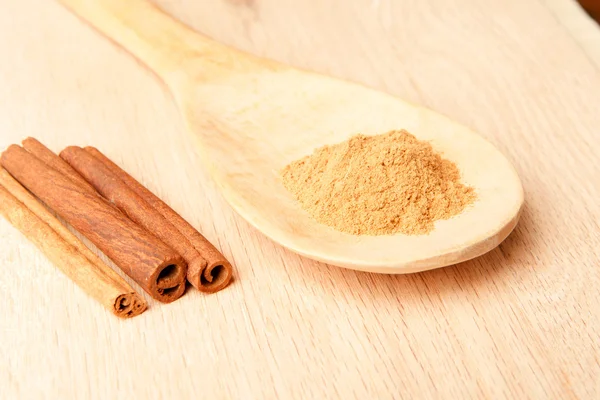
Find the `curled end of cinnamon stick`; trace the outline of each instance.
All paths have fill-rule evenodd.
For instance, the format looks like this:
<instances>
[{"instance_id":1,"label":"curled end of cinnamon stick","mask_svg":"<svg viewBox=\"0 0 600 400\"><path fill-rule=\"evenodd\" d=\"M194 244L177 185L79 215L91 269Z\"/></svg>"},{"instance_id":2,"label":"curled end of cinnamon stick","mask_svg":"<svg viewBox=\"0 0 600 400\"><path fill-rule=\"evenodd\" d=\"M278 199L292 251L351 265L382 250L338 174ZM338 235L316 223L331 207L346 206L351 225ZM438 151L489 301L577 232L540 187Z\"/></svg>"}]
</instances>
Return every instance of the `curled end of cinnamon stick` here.
<instances>
[{"instance_id":1,"label":"curled end of cinnamon stick","mask_svg":"<svg viewBox=\"0 0 600 400\"><path fill-rule=\"evenodd\" d=\"M199 290L205 293L213 293L221 290L227 286L231 282L233 275L233 268L227 260L223 259L218 259L208 264L203 260L205 266L197 267L190 264L187 278L190 283Z\"/></svg>"},{"instance_id":2,"label":"curled end of cinnamon stick","mask_svg":"<svg viewBox=\"0 0 600 400\"><path fill-rule=\"evenodd\" d=\"M147 305L145 301L136 293L132 292L133 293L126 293L121 295L116 298L113 308L113 313L117 316L123 318L131 318L136 316L142 313L147 309Z\"/></svg>"},{"instance_id":3,"label":"curled end of cinnamon stick","mask_svg":"<svg viewBox=\"0 0 600 400\"><path fill-rule=\"evenodd\" d=\"M150 292L154 298L165 303L169 303L177 299L182 296L185 290L185 287L187 267L184 260L180 257L175 257L175 258L164 261L150 278L151 279L150 288Z\"/></svg>"}]
</instances>

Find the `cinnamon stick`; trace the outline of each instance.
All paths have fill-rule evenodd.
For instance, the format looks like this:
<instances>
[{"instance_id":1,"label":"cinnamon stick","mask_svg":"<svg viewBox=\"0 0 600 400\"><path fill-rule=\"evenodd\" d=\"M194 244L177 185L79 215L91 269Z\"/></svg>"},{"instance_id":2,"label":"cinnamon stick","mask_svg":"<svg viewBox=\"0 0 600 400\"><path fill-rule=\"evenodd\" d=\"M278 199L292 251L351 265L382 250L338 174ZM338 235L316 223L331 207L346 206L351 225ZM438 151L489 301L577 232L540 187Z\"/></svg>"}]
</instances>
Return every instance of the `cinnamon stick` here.
<instances>
[{"instance_id":1,"label":"cinnamon stick","mask_svg":"<svg viewBox=\"0 0 600 400\"><path fill-rule=\"evenodd\" d=\"M181 233L167 220L109 169L106 165L82 148L75 146L69 146L60 153L61 159L65 161L103 196L110 201L118 208L126 214L129 218L155 235L180 254L188 264L188 269L198 270L206 268L207 262Z\"/></svg>"},{"instance_id":2,"label":"cinnamon stick","mask_svg":"<svg viewBox=\"0 0 600 400\"><path fill-rule=\"evenodd\" d=\"M19 183L4 169L0 166L0 184L13 196L27 207L32 212L61 236L67 243L73 247L94 264L106 275L115 282L119 282L131 291L133 290L122 277L109 267L92 251L82 242L64 225L41 203Z\"/></svg>"},{"instance_id":3,"label":"cinnamon stick","mask_svg":"<svg viewBox=\"0 0 600 400\"><path fill-rule=\"evenodd\" d=\"M185 277L187 266L181 256L157 238L125 216L122 212L111 206L98 194L84 189L73 180L47 165L42 161L19 146L13 144L2 154L1 161L3 167L17 180L45 203L77 230L91 241L154 298L164 302L174 301L182 295L185 289Z\"/></svg>"},{"instance_id":4,"label":"cinnamon stick","mask_svg":"<svg viewBox=\"0 0 600 400\"><path fill-rule=\"evenodd\" d=\"M28 136L22 143L23 148L50 167L56 170L79 184L82 188L91 192L95 192L94 188L71 167L62 159L57 155L36 139Z\"/></svg>"},{"instance_id":5,"label":"cinnamon stick","mask_svg":"<svg viewBox=\"0 0 600 400\"><path fill-rule=\"evenodd\" d=\"M98 161L105 166L133 192L127 195L131 202L137 195L154 209L154 214L160 215L173 227L183 235L187 240L178 239L185 250L179 250L183 254L194 254L188 248L194 249L204 259L204 263L189 263L187 277L190 283L202 292L213 293L222 289L230 283L233 273L232 266L214 246L191 225L169 206L98 150L92 147L86 147L85 151L91 155ZM100 170L98 163L92 163L87 156L86 162L76 160L69 155L70 151L63 151L60 156L65 158L70 165L81 174L98 190L102 192L100 188L105 181L93 176L93 170ZM121 187L117 189L103 189L109 197L118 198L126 191ZM145 212L152 214L151 210ZM80 160L85 159L81 155ZM133 200L134 203L141 200ZM129 210L125 210L129 215Z\"/></svg>"},{"instance_id":6,"label":"cinnamon stick","mask_svg":"<svg viewBox=\"0 0 600 400\"><path fill-rule=\"evenodd\" d=\"M118 317L129 318L141 314L147 307L146 302L117 274L105 264L24 188L7 173L4 169L0 168L0 213L42 251L51 262L88 294L107 308Z\"/></svg>"}]
</instances>

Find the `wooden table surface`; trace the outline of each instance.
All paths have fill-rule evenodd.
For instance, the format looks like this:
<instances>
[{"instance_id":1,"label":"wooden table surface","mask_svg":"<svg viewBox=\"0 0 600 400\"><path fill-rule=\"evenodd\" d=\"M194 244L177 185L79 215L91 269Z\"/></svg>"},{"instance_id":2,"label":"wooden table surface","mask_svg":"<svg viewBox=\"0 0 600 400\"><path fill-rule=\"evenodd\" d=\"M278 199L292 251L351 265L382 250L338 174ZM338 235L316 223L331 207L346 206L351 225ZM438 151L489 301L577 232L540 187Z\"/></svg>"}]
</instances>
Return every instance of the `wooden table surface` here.
<instances>
[{"instance_id":1,"label":"wooden table surface","mask_svg":"<svg viewBox=\"0 0 600 400\"><path fill-rule=\"evenodd\" d=\"M70 144L95 145L169 202L222 250L237 268L235 284L210 297L193 290L169 306L150 301L150 309L137 319L118 320L89 298L52 265L6 221L0 219L0 398L170 399L175 398L246 399L538 398L600 398L600 31L571 0L357 0L353 1L235 0L160 0L161 7L208 35L245 50L371 86L430 107L474 128L500 148L516 166L525 187L526 204L520 225L499 248L471 262L415 275L389 276L355 272L318 263L293 254L262 236L234 213L219 194L201 164L169 94L151 73L51 0L0 0L0 148L34 135L56 151Z\"/></svg>"}]
</instances>

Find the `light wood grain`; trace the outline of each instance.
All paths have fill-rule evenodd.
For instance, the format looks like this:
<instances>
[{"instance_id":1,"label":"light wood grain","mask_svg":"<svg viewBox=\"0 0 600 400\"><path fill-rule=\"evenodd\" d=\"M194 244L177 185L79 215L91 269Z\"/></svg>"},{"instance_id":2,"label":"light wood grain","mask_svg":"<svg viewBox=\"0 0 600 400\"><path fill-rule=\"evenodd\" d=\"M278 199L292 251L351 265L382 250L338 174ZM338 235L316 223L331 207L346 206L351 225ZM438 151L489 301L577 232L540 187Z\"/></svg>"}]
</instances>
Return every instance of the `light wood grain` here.
<instances>
[{"instance_id":1,"label":"light wood grain","mask_svg":"<svg viewBox=\"0 0 600 400\"><path fill-rule=\"evenodd\" d=\"M6 222L0 222L1 249L0 398L168 398L185 397L212 398L596 398L600 393L600 292L600 226L598 145L600 70L554 13L538 0L311 1L271 0L241 1L161 1L161 7L208 35L236 47L298 66L352 80L438 110L481 133L513 161L522 179L527 201L517 230L497 249L475 260L444 269L406 276L375 275L350 271L313 262L289 252L262 236L234 213L218 193L193 148L170 96L150 72L53 2L37 0L0 1L0 146L35 135L56 151L70 144L94 145L123 166L200 229L235 265L238 275L230 288L209 297L192 290L173 305L150 304L150 310L131 321L120 321L86 297ZM64 304L78 304L65 311Z\"/></svg>"},{"instance_id":2,"label":"light wood grain","mask_svg":"<svg viewBox=\"0 0 600 400\"><path fill-rule=\"evenodd\" d=\"M201 159L227 201L245 220L273 241L299 254L325 263L368 272L391 273L412 273L454 264L475 258L495 248L516 226L523 204L523 188L514 167L496 148L468 128L430 110L357 84L301 70L228 47L196 33L168 16L147 0L59 0L69 9L145 63L169 86L185 119L189 134L196 140ZM340 143L357 134L375 135L402 129L408 130L458 166L462 181L474 188L477 198L474 204L454 218L437 222L434 231L427 235L356 236L337 231L314 220L283 185L281 172L285 166L323 146Z\"/></svg>"}]
</instances>

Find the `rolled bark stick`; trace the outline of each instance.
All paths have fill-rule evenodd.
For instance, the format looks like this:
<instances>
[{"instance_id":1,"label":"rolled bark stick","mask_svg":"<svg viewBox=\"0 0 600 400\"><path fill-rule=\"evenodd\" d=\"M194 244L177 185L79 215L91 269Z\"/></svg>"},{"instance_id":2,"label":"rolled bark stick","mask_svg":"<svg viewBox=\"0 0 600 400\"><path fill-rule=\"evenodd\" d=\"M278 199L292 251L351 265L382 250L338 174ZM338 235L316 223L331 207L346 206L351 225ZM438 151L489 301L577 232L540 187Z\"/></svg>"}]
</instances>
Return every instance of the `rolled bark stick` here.
<instances>
[{"instance_id":1,"label":"rolled bark stick","mask_svg":"<svg viewBox=\"0 0 600 400\"><path fill-rule=\"evenodd\" d=\"M231 265L219 251L191 225L169 206L131 176L94 147L86 147L85 151L92 155L106 166L132 190L142 198L175 227L189 242L206 261L205 265L196 264L188 267L187 279L194 286L201 291L209 293L217 292L227 286L232 279L233 269Z\"/></svg>"},{"instance_id":2,"label":"rolled bark stick","mask_svg":"<svg viewBox=\"0 0 600 400\"><path fill-rule=\"evenodd\" d=\"M92 186L61 158L36 139L28 136L22 143L23 148L50 167L56 170L79 184L82 188L91 192L96 192Z\"/></svg>"},{"instance_id":3,"label":"rolled bark stick","mask_svg":"<svg viewBox=\"0 0 600 400\"><path fill-rule=\"evenodd\" d=\"M18 182L4 169L0 167L0 184L13 196L22 203L32 212L55 231L70 245L74 247L84 256L93 263L97 265L99 270L115 282L119 284L132 293L133 290L122 277L109 267L92 251L82 242L64 225L40 202Z\"/></svg>"},{"instance_id":4,"label":"rolled bark stick","mask_svg":"<svg viewBox=\"0 0 600 400\"><path fill-rule=\"evenodd\" d=\"M36 199L4 170L0 168L0 213L42 251L49 260L89 295L107 308L118 317L129 318L141 314L147 307L146 302L117 274L107 266L63 225ZM89 257L89 252L94 257ZM80 251L85 248L85 252Z\"/></svg>"},{"instance_id":5,"label":"rolled bark stick","mask_svg":"<svg viewBox=\"0 0 600 400\"><path fill-rule=\"evenodd\" d=\"M207 262L190 243L187 238L176 229L171 223L135 192L101 161L82 148L75 146L69 146L60 153L60 157L65 161L103 196L110 201L119 209L125 213L129 218L152 233L180 254L188 264L188 270L202 270L206 268Z\"/></svg>"},{"instance_id":6,"label":"rolled bark stick","mask_svg":"<svg viewBox=\"0 0 600 400\"><path fill-rule=\"evenodd\" d=\"M172 249L147 231L126 217L122 212L111 206L97 193L91 193L83 188L74 181L47 165L36 157L17 145L12 145L2 154L1 161L4 168L18 181L44 202L83 235L91 241L154 298L164 302L174 301L182 295L185 289L185 278L187 266L182 257Z\"/></svg>"}]
</instances>

